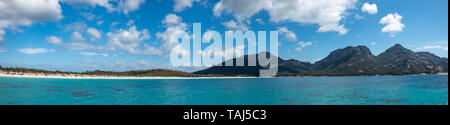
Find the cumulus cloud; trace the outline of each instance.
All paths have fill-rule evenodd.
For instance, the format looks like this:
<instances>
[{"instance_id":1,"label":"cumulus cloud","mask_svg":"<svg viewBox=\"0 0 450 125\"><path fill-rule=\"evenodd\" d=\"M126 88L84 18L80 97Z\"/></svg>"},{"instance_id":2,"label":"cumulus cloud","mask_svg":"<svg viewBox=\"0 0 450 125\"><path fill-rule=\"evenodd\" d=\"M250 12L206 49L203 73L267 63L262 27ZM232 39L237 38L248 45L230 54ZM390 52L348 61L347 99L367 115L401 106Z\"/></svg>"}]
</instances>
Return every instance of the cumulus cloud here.
<instances>
[{"instance_id":1,"label":"cumulus cloud","mask_svg":"<svg viewBox=\"0 0 450 125\"><path fill-rule=\"evenodd\" d=\"M366 12L370 14L376 14L378 11L377 5L375 4L364 3L361 9L363 12Z\"/></svg>"},{"instance_id":2,"label":"cumulus cloud","mask_svg":"<svg viewBox=\"0 0 450 125\"><path fill-rule=\"evenodd\" d=\"M231 30L240 31L247 31L248 29L247 25L241 21L235 22L237 21L231 20L227 22L223 22L222 25L223 25L227 28Z\"/></svg>"},{"instance_id":3,"label":"cumulus cloud","mask_svg":"<svg viewBox=\"0 0 450 125\"><path fill-rule=\"evenodd\" d=\"M119 0L121 1L115 0L61 0L61 2L66 3L70 5L77 7L84 5L88 6L89 7L97 7L97 6L106 8L108 10L106 11L112 12L116 11L121 12L125 14L127 14L130 12L138 10L141 4L145 3L145 0Z\"/></svg>"},{"instance_id":4,"label":"cumulus cloud","mask_svg":"<svg viewBox=\"0 0 450 125\"><path fill-rule=\"evenodd\" d=\"M71 40L78 42L83 41L85 41L85 38L81 35L82 34L76 31L74 32L73 32L71 36Z\"/></svg>"},{"instance_id":5,"label":"cumulus cloud","mask_svg":"<svg viewBox=\"0 0 450 125\"><path fill-rule=\"evenodd\" d=\"M271 8L273 0L220 0L215 6L213 10L215 16L221 16L223 12L233 14L238 20L242 20L248 18L252 16L256 13L264 9L268 9Z\"/></svg>"},{"instance_id":6,"label":"cumulus cloud","mask_svg":"<svg viewBox=\"0 0 450 125\"><path fill-rule=\"evenodd\" d=\"M297 37L295 33L287 29L287 27L282 27L278 29L278 32L282 35L284 35L284 39L285 39L292 42L297 41Z\"/></svg>"},{"instance_id":7,"label":"cumulus cloud","mask_svg":"<svg viewBox=\"0 0 450 125\"><path fill-rule=\"evenodd\" d=\"M16 29L20 26L29 26L38 21L56 21L62 18L62 12L61 7L58 0L0 0L0 29L10 28L12 29Z\"/></svg>"},{"instance_id":8,"label":"cumulus cloud","mask_svg":"<svg viewBox=\"0 0 450 125\"><path fill-rule=\"evenodd\" d=\"M119 10L123 12L124 14L128 14L130 12L138 10L141 4L145 3L145 0L122 0L118 5Z\"/></svg>"},{"instance_id":9,"label":"cumulus cloud","mask_svg":"<svg viewBox=\"0 0 450 125\"><path fill-rule=\"evenodd\" d=\"M307 42L301 41L297 44L299 45L296 49L296 51L301 52L304 48L312 45L314 43L310 42Z\"/></svg>"},{"instance_id":10,"label":"cumulus cloud","mask_svg":"<svg viewBox=\"0 0 450 125\"><path fill-rule=\"evenodd\" d=\"M86 32L87 32L90 37L91 42L92 41L96 41L97 39L101 39L102 37L100 31L96 30L98 29L92 28L88 28Z\"/></svg>"},{"instance_id":11,"label":"cumulus cloud","mask_svg":"<svg viewBox=\"0 0 450 125\"><path fill-rule=\"evenodd\" d=\"M110 0L61 0L62 3L67 3L67 4L76 6L85 5L89 6L94 7L98 6L106 8L109 11L113 11L114 9L113 5L111 3L110 5Z\"/></svg>"},{"instance_id":12,"label":"cumulus cloud","mask_svg":"<svg viewBox=\"0 0 450 125\"><path fill-rule=\"evenodd\" d=\"M284 21L301 23L306 24L316 24L320 26L317 32L328 32L333 31L338 32L342 35L347 33L348 29L346 29L344 25L340 24L341 20L343 20L346 14L347 10L353 9L357 0L252 0L254 1L246 0L220 0L215 6L213 11L215 16L219 16L223 13L229 13L235 16L239 20L244 20L250 17L259 12L264 10L268 12L270 17L270 20L274 22L280 22Z\"/></svg>"},{"instance_id":13,"label":"cumulus cloud","mask_svg":"<svg viewBox=\"0 0 450 125\"><path fill-rule=\"evenodd\" d=\"M192 7L194 2L198 2L201 0L174 0L175 4L174 5L174 11L176 12L180 12L186 9L186 8L190 8Z\"/></svg>"},{"instance_id":14,"label":"cumulus cloud","mask_svg":"<svg viewBox=\"0 0 450 125\"><path fill-rule=\"evenodd\" d=\"M170 52L177 44L178 46L178 42L171 40L171 36L175 33L179 32L183 32L187 31L187 24L183 22L182 23L182 18L174 14L168 14L162 22L165 25L166 29L164 32L159 32L155 35L160 39L163 40L162 49L166 51L166 52Z\"/></svg>"},{"instance_id":15,"label":"cumulus cloud","mask_svg":"<svg viewBox=\"0 0 450 125\"><path fill-rule=\"evenodd\" d=\"M174 14L168 14L162 22L163 24L170 25L174 24L174 25L178 24L182 22L182 18Z\"/></svg>"},{"instance_id":16,"label":"cumulus cloud","mask_svg":"<svg viewBox=\"0 0 450 125\"><path fill-rule=\"evenodd\" d=\"M403 17L397 13L391 13L381 19L380 24L386 25L382 30L382 32L386 32L391 33L391 36L394 36L394 33L401 32L403 31L403 29L405 26L402 22Z\"/></svg>"},{"instance_id":17,"label":"cumulus cloud","mask_svg":"<svg viewBox=\"0 0 450 125\"><path fill-rule=\"evenodd\" d=\"M150 36L148 30L146 29L139 31L137 30L136 26L133 26L128 29L120 29L114 32L108 32L107 34L108 38L107 49L110 50L114 50L119 49L135 55L142 53L139 49L139 47L142 42L142 41L150 39Z\"/></svg>"},{"instance_id":18,"label":"cumulus cloud","mask_svg":"<svg viewBox=\"0 0 450 125\"><path fill-rule=\"evenodd\" d=\"M86 50L94 51L98 52L80 52L80 54L88 56L111 56L110 54L104 53L99 52L114 52L117 50L122 50L131 54L136 55L161 55L162 53L160 49L144 44L144 46L141 46L143 41L151 38L147 29L141 30L137 30L136 26L133 26L128 29L121 29L110 32L107 33L108 40L105 46L98 46L87 43L81 33L77 32L73 32L71 38L71 42L64 42L59 38L55 36L51 36L47 37L47 42L52 44L59 45L69 50L78 51L88 51ZM102 38L99 30L98 32L90 28L91 30L86 31L90 36L96 39Z\"/></svg>"},{"instance_id":19,"label":"cumulus cloud","mask_svg":"<svg viewBox=\"0 0 450 125\"><path fill-rule=\"evenodd\" d=\"M50 37L46 37L46 41L51 44L58 45L62 44L62 42L61 38L59 38L55 36L48 36Z\"/></svg>"},{"instance_id":20,"label":"cumulus cloud","mask_svg":"<svg viewBox=\"0 0 450 125\"><path fill-rule=\"evenodd\" d=\"M57 50L52 49L40 48L24 48L22 49L18 49L19 52L30 55L39 54L47 53L51 52L55 52Z\"/></svg>"}]
</instances>

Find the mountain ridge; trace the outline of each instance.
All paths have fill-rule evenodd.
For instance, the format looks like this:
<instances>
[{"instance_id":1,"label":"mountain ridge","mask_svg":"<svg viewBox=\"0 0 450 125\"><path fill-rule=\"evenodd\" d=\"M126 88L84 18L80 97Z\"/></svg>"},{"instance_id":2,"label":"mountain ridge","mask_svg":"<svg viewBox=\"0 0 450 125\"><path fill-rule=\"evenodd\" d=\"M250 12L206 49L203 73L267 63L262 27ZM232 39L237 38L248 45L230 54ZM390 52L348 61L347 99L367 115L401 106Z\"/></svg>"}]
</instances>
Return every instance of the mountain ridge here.
<instances>
[{"instance_id":1,"label":"mountain ridge","mask_svg":"<svg viewBox=\"0 0 450 125\"><path fill-rule=\"evenodd\" d=\"M426 74L434 74L444 72L448 72L448 59L439 57L429 52L414 52L406 48L399 44L397 44L376 56L372 54L371 50L365 46L351 46L333 51L325 58L314 63L303 62L293 59L287 60L277 57L279 59L277 76L343 76L366 75L395 75ZM251 67L223 66L215 66L195 72L194 74L207 75L217 75L234 76L238 75L251 76L259 76L259 70L263 67L253 67L254 69L250 71L245 70L251 68ZM249 56L247 55L239 58L246 58Z\"/></svg>"}]
</instances>

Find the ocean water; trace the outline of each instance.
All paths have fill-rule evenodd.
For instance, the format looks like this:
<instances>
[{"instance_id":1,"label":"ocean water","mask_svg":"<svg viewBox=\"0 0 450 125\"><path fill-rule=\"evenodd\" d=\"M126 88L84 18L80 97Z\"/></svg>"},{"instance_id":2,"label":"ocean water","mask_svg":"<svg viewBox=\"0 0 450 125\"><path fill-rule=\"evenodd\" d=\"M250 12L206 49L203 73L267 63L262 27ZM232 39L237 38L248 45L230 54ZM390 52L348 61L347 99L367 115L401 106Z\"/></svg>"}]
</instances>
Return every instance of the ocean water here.
<instances>
[{"instance_id":1,"label":"ocean water","mask_svg":"<svg viewBox=\"0 0 450 125\"><path fill-rule=\"evenodd\" d=\"M47 79L25 78L0 78L0 105L448 105L448 75L434 75L432 76L396 76L342 77L321 77L299 78L261 78L239 79L183 79L161 80L117 80L95 79Z\"/></svg>"}]
</instances>

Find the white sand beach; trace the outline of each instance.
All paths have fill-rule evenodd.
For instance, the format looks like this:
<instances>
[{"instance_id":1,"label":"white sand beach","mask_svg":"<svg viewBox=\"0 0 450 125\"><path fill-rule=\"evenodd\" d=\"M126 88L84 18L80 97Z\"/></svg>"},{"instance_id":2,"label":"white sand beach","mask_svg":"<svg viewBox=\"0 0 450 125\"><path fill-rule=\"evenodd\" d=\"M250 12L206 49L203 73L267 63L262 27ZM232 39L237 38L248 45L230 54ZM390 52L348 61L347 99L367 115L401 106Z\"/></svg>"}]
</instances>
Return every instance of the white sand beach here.
<instances>
[{"instance_id":1,"label":"white sand beach","mask_svg":"<svg viewBox=\"0 0 450 125\"><path fill-rule=\"evenodd\" d=\"M6 72L0 71L0 77L4 77L23 78L40 78L59 79L227 79L256 78L260 78L258 77L158 77L143 77L125 76L116 76L96 75L91 75L71 74L54 74L34 73L24 73L10 72Z\"/></svg>"}]
</instances>

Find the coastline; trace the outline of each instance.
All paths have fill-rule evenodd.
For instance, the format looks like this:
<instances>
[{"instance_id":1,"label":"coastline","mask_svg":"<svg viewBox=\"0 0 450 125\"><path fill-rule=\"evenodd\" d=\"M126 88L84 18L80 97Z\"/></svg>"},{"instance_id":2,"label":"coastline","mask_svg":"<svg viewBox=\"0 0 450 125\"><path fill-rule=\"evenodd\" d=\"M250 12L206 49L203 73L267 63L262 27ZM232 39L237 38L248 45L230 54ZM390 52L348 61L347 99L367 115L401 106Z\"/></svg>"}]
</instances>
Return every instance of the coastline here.
<instances>
[{"instance_id":1,"label":"coastline","mask_svg":"<svg viewBox=\"0 0 450 125\"><path fill-rule=\"evenodd\" d=\"M130 76L99 76L101 75L96 76L88 75L68 74L53 74L49 75L38 73L21 73L11 74L7 74L3 72L0 72L0 77L15 78L37 78L56 79L233 79L252 78L260 78L258 77L175 77L151 76L146 77Z\"/></svg>"},{"instance_id":2,"label":"coastline","mask_svg":"<svg viewBox=\"0 0 450 125\"><path fill-rule=\"evenodd\" d=\"M213 77L178 77L172 76L168 77L160 76L147 76L143 77L135 76L111 76L91 75L69 74L51 74L51 75L40 73L10 73L8 74L4 72L0 72L0 77L13 78L36 78L57 79L238 79L259 78L268 78L266 77L245 77L235 76ZM274 78L293 78L312 77L357 77L355 76L289 76L287 77L271 77ZM421 74L399 75L372 75L375 76L410 76L431 75L448 75L448 73L438 73L436 74Z\"/></svg>"}]
</instances>

